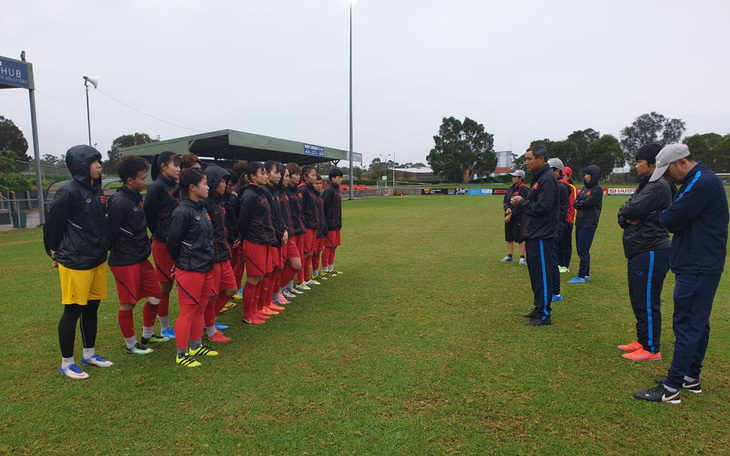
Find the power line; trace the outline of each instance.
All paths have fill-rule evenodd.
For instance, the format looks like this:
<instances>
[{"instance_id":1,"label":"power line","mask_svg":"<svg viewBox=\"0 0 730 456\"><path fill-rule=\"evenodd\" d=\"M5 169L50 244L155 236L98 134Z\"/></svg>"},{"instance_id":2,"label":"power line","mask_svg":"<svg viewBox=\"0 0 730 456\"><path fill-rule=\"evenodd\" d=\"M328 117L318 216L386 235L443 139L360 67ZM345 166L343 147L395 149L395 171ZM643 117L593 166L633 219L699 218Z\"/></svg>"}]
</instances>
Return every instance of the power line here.
<instances>
[{"instance_id":1,"label":"power line","mask_svg":"<svg viewBox=\"0 0 730 456\"><path fill-rule=\"evenodd\" d=\"M111 99L139 113L153 119L176 127L192 131L202 132L202 130L195 129L170 122L147 113L128 104L97 88L96 91L101 93Z\"/></svg>"}]
</instances>

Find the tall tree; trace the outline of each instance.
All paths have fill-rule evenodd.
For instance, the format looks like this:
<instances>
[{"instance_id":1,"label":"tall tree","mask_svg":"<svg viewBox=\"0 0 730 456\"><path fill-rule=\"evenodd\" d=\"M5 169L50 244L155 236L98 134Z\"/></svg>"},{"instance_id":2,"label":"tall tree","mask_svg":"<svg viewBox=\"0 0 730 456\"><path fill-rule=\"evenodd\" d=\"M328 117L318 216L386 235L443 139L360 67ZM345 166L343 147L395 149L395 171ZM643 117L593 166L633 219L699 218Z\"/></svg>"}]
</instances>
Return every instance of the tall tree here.
<instances>
[{"instance_id":1,"label":"tall tree","mask_svg":"<svg viewBox=\"0 0 730 456\"><path fill-rule=\"evenodd\" d=\"M611 135L604 135L588 144L586 152L586 163L596 165L601 169L603 176L607 176L612 172L614 168L623 166L625 163L625 157L618 139Z\"/></svg>"},{"instance_id":2,"label":"tall tree","mask_svg":"<svg viewBox=\"0 0 730 456\"><path fill-rule=\"evenodd\" d=\"M715 159L713 149L722 138L722 136L716 133L707 133L705 134L697 134L690 136L684 138L683 143L688 146L693 157L699 161L703 161L710 169L715 169L714 164Z\"/></svg>"},{"instance_id":3,"label":"tall tree","mask_svg":"<svg viewBox=\"0 0 730 456\"><path fill-rule=\"evenodd\" d=\"M632 124L621 130L621 139L620 144L630 162L632 162L636 153L642 146L653 143L664 145L679 142L685 130L685 124L682 120L674 118L671 119L655 112L647 113L637 117Z\"/></svg>"},{"instance_id":4,"label":"tall tree","mask_svg":"<svg viewBox=\"0 0 730 456\"><path fill-rule=\"evenodd\" d=\"M496 168L497 158L493 148L494 140L493 135L486 132L483 125L467 117L462 121L453 117L443 118L438 135L433 137L435 146L427 156L427 162L436 174L443 176L446 180L454 182L467 182L472 176L491 172Z\"/></svg>"},{"instance_id":5,"label":"tall tree","mask_svg":"<svg viewBox=\"0 0 730 456\"><path fill-rule=\"evenodd\" d=\"M17 159L23 161L31 161L31 157L27 155L28 143L20 129L15 125L11 119L8 119L3 116L0 116L0 151L11 151L18 155Z\"/></svg>"},{"instance_id":6,"label":"tall tree","mask_svg":"<svg viewBox=\"0 0 730 456\"><path fill-rule=\"evenodd\" d=\"M121 160L122 156L120 149L122 148L145 144L159 141L159 138L151 138L147 133L136 133L129 135L124 135L117 138L113 141L110 149L107 153L110 159L103 163L103 170L104 174L111 175L115 174L115 165Z\"/></svg>"},{"instance_id":7,"label":"tall tree","mask_svg":"<svg viewBox=\"0 0 730 456\"><path fill-rule=\"evenodd\" d=\"M584 156L579 151L579 149L575 142L567 140L565 141L559 141L553 142L548 150L548 156L551 158L560 158L565 166L569 166L574 169L579 170L586 166L584 163Z\"/></svg>"},{"instance_id":8,"label":"tall tree","mask_svg":"<svg viewBox=\"0 0 730 456\"><path fill-rule=\"evenodd\" d=\"M712 153L714 158L711 169L715 172L724 173L730 172L730 134L729 134L722 137L712 148Z\"/></svg>"},{"instance_id":9,"label":"tall tree","mask_svg":"<svg viewBox=\"0 0 730 456\"><path fill-rule=\"evenodd\" d=\"M569 165L577 170L581 170L590 164L587 159L587 148L590 143L599 139L600 137L600 133L592 128L581 130L576 130L567 137L567 141L573 142L576 146L578 150L579 158L577 162Z\"/></svg>"}]
</instances>

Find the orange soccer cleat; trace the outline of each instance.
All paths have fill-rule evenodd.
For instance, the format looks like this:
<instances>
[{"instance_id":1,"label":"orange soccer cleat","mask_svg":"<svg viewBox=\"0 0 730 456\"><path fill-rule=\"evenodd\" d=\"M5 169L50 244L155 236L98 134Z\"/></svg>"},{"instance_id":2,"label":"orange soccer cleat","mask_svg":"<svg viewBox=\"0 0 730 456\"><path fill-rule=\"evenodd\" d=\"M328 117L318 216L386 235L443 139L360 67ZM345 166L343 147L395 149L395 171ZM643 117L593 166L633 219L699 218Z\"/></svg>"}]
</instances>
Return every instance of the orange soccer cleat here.
<instances>
[{"instance_id":1,"label":"orange soccer cleat","mask_svg":"<svg viewBox=\"0 0 730 456\"><path fill-rule=\"evenodd\" d=\"M643 347L638 341L634 341L630 343L625 345L619 345L616 347L620 350L632 352L637 350L641 350Z\"/></svg>"},{"instance_id":2,"label":"orange soccer cleat","mask_svg":"<svg viewBox=\"0 0 730 456\"><path fill-rule=\"evenodd\" d=\"M633 352L624 354L622 356L627 359L639 361L661 361L662 357L660 352L656 353L652 353L647 351L642 348Z\"/></svg>"}]
</instances>

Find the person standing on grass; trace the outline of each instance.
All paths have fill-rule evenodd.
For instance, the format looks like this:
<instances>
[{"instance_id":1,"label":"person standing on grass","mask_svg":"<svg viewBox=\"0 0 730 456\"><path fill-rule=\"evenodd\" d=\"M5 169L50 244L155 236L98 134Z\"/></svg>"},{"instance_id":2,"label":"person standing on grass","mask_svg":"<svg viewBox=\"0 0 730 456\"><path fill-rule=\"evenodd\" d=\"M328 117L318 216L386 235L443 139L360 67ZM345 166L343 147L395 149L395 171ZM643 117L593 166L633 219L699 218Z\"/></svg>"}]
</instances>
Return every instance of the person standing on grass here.
<instances>
[{"instance_id":1,"label":"person standing on grass","mask_svg":"<svg viewBox=\"0 0 730 456\"><path fill-rule=\"evenodd\" d=\"M510 262L514 261L513 256L515 243L519 244L519 252L520 254L519 265L526 265L525 254L525 245L522 236L522 219L519 206L513 208L510 202L513 196L520 196L525 199L528 193L528 189L524 182L525 176L525 172L521 170L516 170L509 175L512 176L512 185L508 190L503 199L503 206L505 217L505 240L507 243L507 255L500 261L505 262Z\"/></svg>"},{"instance_id":2,"label":"person standing on grass","mask_svg":"<svg viewBox=\"0 0 730 456\"><path fill-rule=\"evenodd\" d=\"M577 195L577 190L572 181L572 169L565 165L562 172L563 178L559 180L559 183L568 186L570 190L566 220L564 227L558 235L559 255L558 254L559 273L564 273L569 272L570 261L572 254L572 240L573 224L575 220L575 213L574 202Z\"/></svg>"},{"instance_id":3,"label":"person standing on grass","mask_svg":"<svg viewBox=\"0 0 730 456\"><path fill-rule=\"evenodd\" d=\"M90 376L76 365L73 356L77 321L81 319L80 325L83 347L82 364L108 368L114 364L95 353L95 344L97 329L97 314L100 300L107 298L107 279L106 266L108 246L108 237L104 195L101 184L101 154L91 146L77 145L66 152L66 165L73 178L57 192L50 206L44 229L44 246L47 253L53 260L53 266L58 268L64 309L58 328L59 341L62 357L60 374L75 379L84 379Z\"/></svg>"},{"instance_id":4,"label":"person standing on grass","mask_svg":"<svg viewBox=\"0 0 730 456\"><path fill-rule=\"evenodd\" d=\"M225 211L227 244L231 253L230 263L233 271L236 285L236 289L242 292L240 288L242 284L243 268L243 259L240 234L238 231L238 214L239 198L235 191L235 186L238 180L236 172L228 172L231 176L222 199ZM235 301L229 300L221 311L224 311L231 307L235 306ZM216 327L221 330L225 330L229 327L216 322ZM241 299L240 292L236 299Z\"/></svg>"},{"instance_id":5,"label":"person standing on grass","mask_svg":"<svg viewBox=\"0 0 730 456\"><path fill-rule=\"evenodd\" d=\"M300 285L300 290L306 291L312 289L307 285L311 283L311 269L313 257L316 251L318 222L317 211L317 201L314 186L317 174L315 169L310 166L305 166L302 170L302 181L297 190L302 207L301 213L305 230L304 235L304 250L303 281Z\"/></svg>"},{"instance_id":6,"label":"person standing on grass","mask_svg":"<svg viewBox=\"0 0 730 456\"><path fill-rule=\"evenodd\" d=\"M182 173L180 180L180 190L183 198L173 212L169 227L167 247L171 258L175 261L174 274L177 285L180 311L175 327L177 352L176 363L185 367L198 367L201 363L192 356L217 356L219 352L213 351L202 345L202 337L205 310L211 296L215 295L214 270L214 233L210 217L202 201L209 193L206 175L201 169L191 168Z\"/></svg>"},{"instance_id":7,"label":"person standing on grass","mask_svg":"<svg viewBox=\"0 0 730 456\"><path fill-rule=\"evenodd\" d=\"M558 181L558 190L557 194L559 207L558 218L558 237L555 238L552 244L551 259L552 269L552 282L551 286L552 292L552 301L559 302L563 300L561 292L559 265L559 255L560 251L559 242L559 234L564 230L566 222L570 199L571 189L565 182L562 177L563 163L559 158L552 158L548 160L548 165Z\"/></svg>"},{"instance_id":8,"label":"person standing on grass","mask_svg":"<svg viewBox=\"0 0 730 456\"><path fill-rule=\"evenodd\" d=\"M155 309L160 323L161 335L171 339L175 338L174 330L169 324L169 299L173 284L172 271L174 264L168 252L167 245L169 226L172 213L178 203L178 186L177 182L180 176L180 157L172 152L166 151L152 158L151 171L153 182L149 187L144 202L144 211L148 227L152 235L151 248L161 295L160 303Z\"/></svg>"},{"instance_id":9,"label":"person standing on grass","mask_svg":"<svg viewBox=\"0 0 730 456\"><path fill-rule=\"evenodd\" d=\"M275 296L278 292L277 284L281 279L281 274L285 264L282 252L282 247L288 240L288 232L284 221L281 202L277 198L276 193L281 181L281 163L274 161L266 161L264 165L267 183L262 187L271 207L271 220L275 233L275 242L270 247L271 251L270 260L272 263L272 271L269 275L265 276L264 293L260 296L259 307L263 307L262 313L265 315L277 315L286 308L274 302Z\"/></svg>"},{"instance_id":10,"label":"person standing on grass","mask_svg":"<svg viewBox=\"0 0 730 456\"><path fill-rule=\"evenodd\" d=\"M322 280L327 280L320 270L320 262L321 256L324 250L324 242L327 237L328 233L324 209L324 203L322 195L323 191L323 184L321 176L322 175L316 174L316 179L314 187L316 198L317 220L316 246L312 261L312 270L313 268L311 284L320 285Z\"/></svg>"},{"instance_id":11,"label":"person standing on grass","mask_svg":"<svg viewBox=\"0 0 730 456\"><path fill-rule=\"evenodd\" d=\"M224 335L216 324L215 319L237 290L236 279L230 262L231 254L228 243L226 212L223 199L230 179L228 172L219 166L211 165L206 168L205 173L209 189L208 195L202 202L210 218L213 229L214 243L214 256L213 281L215 294L211 296L205 311L204 319L206 336L209 341L220 343L230 342L231 338Z\"/></svg>"},{"instance_id":12,"label":"person standing on grass","mask_svg":"<svg viewBox=\"0 0 730 456\"><path fill-rule=\"evenodd\" d=\"M557 181L547 162L547 151L542 145L528 148L525 157L526 166L532 174L532 185L526 198L518 195L512 197L511 204L513 208L519 207L522 212L522 235L525 242L528 269L534 297L532 311L522 316L531 319L523 324L529 326L551 325L551 309L552 295L550 291L553 271L551 267L551 256L552 246L558 231L558 217L559 207L557 195Z\"/></svg>"},{"instance_id":13,"label":"person standing on grass","mask_svg":"<svg viewBox=\"0 0 730 456\"><path fill-rule=\"evenodd\" d=\"M336 276L343 273L336 269L334 265L336 250L341 244L342 214L342 209L340 187L342 185L343 175L342 171L337 168L333 168L329 173L330 183L325 190L323 196L326 225L328 233L324 243L324 250L322 258L323 269L325 277Z\"/></svg>"},{"instance_id":14,"label":"person standing on grass","mask_svg":"<svg viewBox=\"0 0 730 456\"><path fill-rule=\"evenodd\" d=\"M109 200L107 218L111 243L109 261L109 266L115 278L119 302L118 322L126 344L126 353L141 355L152 353L152 349L144 346L149 343L169 342L169 338L154 334L154 326L161 294L153 267L148 259L151 253L151 248L143 206L141 192L146 188L149 163L141 157L125 156L117 165L118 174L123 184ZM138 343L135 335L133 310L139 300L144 298L142 344Z\"/></svg>"},{"instance_id":15,"label":"person standing on grass","mask_svg":"<svg viewBox=\"0 0 730 456\"><path fill-rule=\"evenodd\" d=\"M575 224L576 230L576 246L580 262L579 271L577 276L569 280L568 283L575 284L590 281L590 251L600 217L602 206L603 189L598 185L601 175L601 171L599 167L595 165L590 165L585 169L584 181L585 185L575 199L574 206L577 211L577 215Z\"/></svg>"},{"instance_id":16,"label":"person standing on grass","mask_svg":"<svg viewBox=\"0 0 730 456\"><path fill-rule=\"evenodd\" d=\"M296 272L296 276L292 279L287 286L291 294L301 294L304 292L297 287L303 285L304 247L304 235L305 231L304 222L302 216L302 203L301 196L297 190L301 180L301 169L296 163L290 163L286 165L289 176L289 184L287 188L288 199L292 218L293 240L296 244L300 260L300 266Z\"/></svg>"},{"instance_id":17,"label":"person standing on grass","mask_svg":"<svg viewBox=\"0 0 730 456\"><path fill-rule=\"evenodd\" d=\"M298 270L301 269L301 263L300 254L294 236L290 235L282 248L285 264L280 281L278 285L278 295L274 301L276 303L286 304L292 303L285 298L295 298L297 295L289 291L287 287L295 276ZM294 221L292 215L290 200L291 196L289 188L290 179L289 168L282 166L283 174L276 192L277 199L280 205L286 227L287 233L294 233Z\"/></svg>"},{"instance_id":18,"label":"person standing on grass","mask_svg":"<svg viewBox=\"0 0 730 456\"><path fill-rule=\"evenodd\" d=\"M710 327L709 320L715 295L725 265L729 218L727 197L723 184L713 172L693 159L687 146L683 144L671 144L663 148L656 157L656 168L649 181L654 182L665 176L672 182L681 185L679 192L671 205L661 213L660 220L663 226L674 235L671 242L670 266L675 275L673 327L675 338L674 355L666 378L656 379L660 386L633 394L635 398L651 401L677 404L681 402L679 390L684 389L693 393L701 393L700 375L709 340Z\"/></svg>"},{"instance_id":19,"label":"person standing on grass","mask_svg":"<svg viewBox=\"0 0 730 456\"><path fill-rule=\"evenodd\" d=\"M628 286L631 305L637 321L636 326L637 339L629 344L616 346L618 349L630 352L623 355L627 359L643 361L658 361L662 359L660 351L660 340L662 323L661 308L661 294L665 277L669 268L670 242L669 234L660 221L661 212L670 206L676 188L663 178L648 182L656 167L656 156L662 148L657 143L641 147L636 156L636 170L642 181L636 191L618 211L618 223L624 231L623 236L624 253L628 261Z\"/></svg>"}]
</instances>

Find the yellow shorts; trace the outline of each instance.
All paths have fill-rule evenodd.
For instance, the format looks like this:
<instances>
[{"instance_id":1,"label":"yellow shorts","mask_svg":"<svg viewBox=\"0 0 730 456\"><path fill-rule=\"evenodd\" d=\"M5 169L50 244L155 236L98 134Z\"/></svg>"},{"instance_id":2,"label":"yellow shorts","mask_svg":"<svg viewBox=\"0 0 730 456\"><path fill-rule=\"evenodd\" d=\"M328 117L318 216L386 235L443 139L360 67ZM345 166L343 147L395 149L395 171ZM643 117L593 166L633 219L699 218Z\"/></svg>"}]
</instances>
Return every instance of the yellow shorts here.
<instances>
[{"instance_id":1,"label":"yellow shorts","mask_svg":"<svg viewBox=\"0 0 730 456\"><path fill-rule=\"evenodd\" d=\"M88 270L76 270L70 269L58 264L62 295L62 304L67 305L73 304L86 305L88 300L99 300L107 298L107 274L106 261L95 268Z\"/></svg>"}]
</instances>

